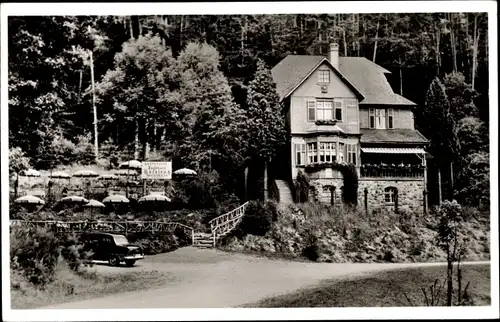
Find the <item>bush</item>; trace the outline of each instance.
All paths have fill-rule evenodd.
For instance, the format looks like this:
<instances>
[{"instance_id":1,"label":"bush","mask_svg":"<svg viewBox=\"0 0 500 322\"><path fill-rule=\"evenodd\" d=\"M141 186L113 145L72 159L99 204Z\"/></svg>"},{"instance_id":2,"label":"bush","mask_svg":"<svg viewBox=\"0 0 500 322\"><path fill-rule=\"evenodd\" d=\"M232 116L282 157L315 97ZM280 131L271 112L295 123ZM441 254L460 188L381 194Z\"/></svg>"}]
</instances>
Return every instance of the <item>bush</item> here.
<instances>
[{"instance_id":1,"label":"bush","mask_svg":"<svg viewBox=\"0 0 500 322\"><path fill-rule=\"evenodd\" d=\"M93 254L91 251L85 251L83 244L79 242L78 238L73 234L65 234L60 242L61 246L61 254L67 263L69 268L73 271L79 273L81 267L86 266L91 266L91 258Z\"/></svg>"},{"instance_id":2,"label":"bush","mask_svg":"<svg viewBox=\"0 0 500 322\"><path fill-rule=\"evenodd\" d=\"M48 283L52 282L55 276L55 270L60 253L59 241L52 233L42 228L22 228L14 227L11 229L10 238L11 268L19 272L27 278L27 280L36 285L44 286Z\"/></svg>"},{"instance_id":3,"label":"bush","mask_svg":"<svg viewBox=\"0 0 500 322\"><path fill-rule=\"evenodd\" d=\"M276 220L277 216L277 211L276 204L270 200L264 204L256 201L252 201L246 208L245 215L242 220L238 226L238 230L239 230L242 236L249 234L259 236L263 236L270 230L272 223Z\"/></svg>"},{"instance_id":4,"label":"bush","mask_svg":"<svg viewBox=\"0 0 500 322\"><path fill-rule=\"evenodd\" d=\"M172 251L176 250L179 246L179 241L178 237L174 234L154 233L136 233L134 234L130 234L127 236L130 242L142 247L145 254L148 255L153 255Z\"/></svg>"}]
</instances>

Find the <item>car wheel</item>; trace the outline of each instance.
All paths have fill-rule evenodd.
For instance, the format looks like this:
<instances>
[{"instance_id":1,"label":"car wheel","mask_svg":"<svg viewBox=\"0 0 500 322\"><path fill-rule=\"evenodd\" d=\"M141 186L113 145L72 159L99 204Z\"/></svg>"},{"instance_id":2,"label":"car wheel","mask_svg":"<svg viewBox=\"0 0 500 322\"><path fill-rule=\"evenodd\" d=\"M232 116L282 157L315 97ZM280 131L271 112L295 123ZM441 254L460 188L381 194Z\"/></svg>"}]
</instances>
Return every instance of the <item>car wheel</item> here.
<instances>
[{"instance_id":1,"label":"car wheel","mask_svg":"<svg viewBox=\"0 0 500 322\"><path fill-rule=\"evenodd\" d=\"M136 261L137 260L126 260L125 262L126 266L130 267L134 265Z\"/></svg>"},{"instance_id":2,"label":"car wheel","mask_svg":"<svg viewBox=\"0 0 500 322\"><path fill-rule=\"evenodd\" d=\"M109 264L112 266L119 266L120 262L119 258L115 256L111 257L109 260Z\"/></svg>"}]
</instances>

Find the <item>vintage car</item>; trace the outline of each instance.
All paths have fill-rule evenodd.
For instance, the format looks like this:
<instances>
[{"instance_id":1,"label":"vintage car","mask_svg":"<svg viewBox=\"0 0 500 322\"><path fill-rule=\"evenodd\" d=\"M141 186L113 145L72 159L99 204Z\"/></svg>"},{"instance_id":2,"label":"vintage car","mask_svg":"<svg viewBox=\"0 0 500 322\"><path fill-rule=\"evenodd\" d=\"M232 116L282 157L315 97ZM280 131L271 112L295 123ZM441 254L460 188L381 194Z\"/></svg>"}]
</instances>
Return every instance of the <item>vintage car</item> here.
<instances>
[{"instance_id":1,"label":"vintage car","mask_svg":"<svg viewBox=\"0 0 500 322\"><path fill-rule=\"evenodd\" d=\"M119 266L122 261L128 266L133 266L137 260L144 259L144 254L143 249L139 246L131 244L128 240L126 236L120 234L116 234L100 232L93 232L89 233L84 233L80 236L80 240L84 243L84 249L93 252L92 260L107 261L113 266Z\"/></svg>"}]
</instances>

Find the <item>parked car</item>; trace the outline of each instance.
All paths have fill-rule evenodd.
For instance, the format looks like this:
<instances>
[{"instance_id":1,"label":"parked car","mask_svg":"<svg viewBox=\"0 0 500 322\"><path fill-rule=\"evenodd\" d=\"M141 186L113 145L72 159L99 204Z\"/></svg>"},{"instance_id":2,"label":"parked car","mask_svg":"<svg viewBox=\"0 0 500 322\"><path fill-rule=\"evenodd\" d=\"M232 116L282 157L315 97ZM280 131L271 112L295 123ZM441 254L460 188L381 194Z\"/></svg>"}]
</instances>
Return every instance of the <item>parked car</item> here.
<instances>
[{"instance_id":1,"label":"parked car","mask_svg":"<svg viewBox=\"0 0 500 322\"><path fill-rule=\"evenodd\" d=\"M84 233L79 237L84 244L85 250L89 250L93 252L92 260L108 261L111 266L119 266L121 262L125 262L126 266L133 266L137 260L144 259L144 254L143 250L140 246L131 244L128 240L126 236L120 234L116 234L100 232L94 232L90 233Z\"/></svg>"}]
</instances>

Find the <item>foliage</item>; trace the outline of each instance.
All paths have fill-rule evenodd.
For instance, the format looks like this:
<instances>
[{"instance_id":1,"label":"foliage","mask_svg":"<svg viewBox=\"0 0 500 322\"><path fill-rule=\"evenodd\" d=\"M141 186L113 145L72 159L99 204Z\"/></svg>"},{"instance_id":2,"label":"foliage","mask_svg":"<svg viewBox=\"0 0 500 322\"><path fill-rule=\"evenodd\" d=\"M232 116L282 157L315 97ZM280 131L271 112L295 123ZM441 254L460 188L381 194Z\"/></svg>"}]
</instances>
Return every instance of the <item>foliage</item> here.
<instances>
[{"instance_id":1,"label":"foliage","mask_svg":"<svg viewBox=\"0 0 500 322\"><path fill-rule=\"evenodd\" d=\"M308 200L309 188L309 180L308 176L301 171L299 169L297 176L297 177L294 182L296 195L296 202L305 202Z\"/></svg>"},{"instance_id":2,"label":"foliage","mask_svg":"<svg viewBox=\"0 0 500 322\"><path fill-rule=\"evenodd\" d=\"M19 272L28 279L29 282L33 284L43 286L53 281L55 275L55 271L58 260L60 254L59 243L58 239L50 232L42 228L11 228L10 240L11 268Z\"/></svg>"},{"instance_id":3,"label":"foliage","mask_svg":"<svg viewBox=\"0 0 500 322\"><path fill-rule=\"evenodd\" d=\"M358 201L358 177L356 167L352 164L348 164L344 165L341 165L340 169L342 173L343 177L343 190L342 197L344 202L348 205L356 206Z\"/></svg>"},{"instance_id":4,"label":"foliage","mask_svg":"<svg viewBox=\"0 0 500 322\"><path fill-rule=\"evenodd\" d=\"M30 160L25 154L22 150L21 148L17 147L13 148L9 148L9 173L10 175L14 174L18 174L20 172L24 170L28 170L30 165Z\"/></svg>"},{"instance_id":5,"label":"foliage","mask_svg":"<svg viewBox=\"0 0 500 322\"><path fill-rule=\"evenodd\" d=\"M134 236L129 236L130 242L142 247L145 254L148 255L153 255L172 251L178 248L179 246L178 238L173 234L157 234L149 233L147 234L137 234Z\"/></svg>"},{"instance_id":6,"label":"foliage","mask_svg":"<svg viewBox=\"0 0 500 322\"><path fill-rule=\"evenodd\" d=\"M251 157L256 156L268 161L274 157L278 149L284 145L286 140L286 135L284 119L275 84L270 71L267 69L263 60L257 60L257 68L253 80L248 84L247 104L248 108L246 112L247 125L247 142L249 149L249 154Z\"/></svg>"},{"instance_id":7,"label":"foliage","mask_svg":"<svg viewBox=\"0 0 500 322\"><path fill-rule=\"evenodd\" d=\"M61 254L68 266L70 270L78 273L82 267L91 265L91 260L93 253L90 251L84 251L84 245L80 242L75 234L66 234L63 236L59 236L60 240L59 242L61 246Z\"/></svg>"},{"instance_id":8,"label":"foliage","mask_svg":"<svg viewBox=\"0 0 500 322\"><path fill-rule=\"evenodd\" d=\"M276 204L271 201L267 201L266 203L263 203L255 201L251 201L247 207L243 218L237 227L237 232L234 233L239 235L244 236L248 234L259 236L264 236L268 232L271 227L272 223L276 220L277 214Z\"/></svg>"},{"instance_id":9,"label":"foliage","mask_svg":"<svg viewBox=\"0 0 500 322\"><path fill-rule=\"evenodd\" d=\"M448 164L450 161L454 161L458 155L460 147L456 132L456 126L450 110L450 106L444 85L438 78L435 78L431 84L427 93L425 106L421 113L422 120L425 120L425 132L427 136L431 141L429 150L432 155L436 157L437 161L442 165Z\"/></svg>"}]
</instances>

